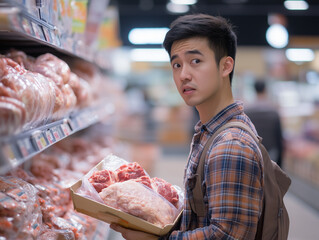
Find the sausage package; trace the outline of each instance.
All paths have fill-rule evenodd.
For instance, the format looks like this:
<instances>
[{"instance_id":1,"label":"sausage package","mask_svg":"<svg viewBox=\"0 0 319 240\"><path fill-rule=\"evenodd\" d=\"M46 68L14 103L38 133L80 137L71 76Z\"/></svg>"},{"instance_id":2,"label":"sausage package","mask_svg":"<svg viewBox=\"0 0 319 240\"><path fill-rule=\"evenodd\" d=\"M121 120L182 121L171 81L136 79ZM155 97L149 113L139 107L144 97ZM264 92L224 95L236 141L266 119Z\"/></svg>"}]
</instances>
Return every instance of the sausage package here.
<instances>
[{"instance_id":1,"label":"sausage package","mask_svg":"<svg viewBox=\"0 0 319 240\"><path fill-rule=\"evenodd\" d=\"M137 162L128 162L116 156L110 154L91 170L80 180L71 187L71 194L75 210L108 223L116 223L125 227L146 232L160 236L168 233L177 222L182 212L183 195L182 191L178 186L174 186L162 179L157 177L151 178Z\"/></svg>"}]
</instances>

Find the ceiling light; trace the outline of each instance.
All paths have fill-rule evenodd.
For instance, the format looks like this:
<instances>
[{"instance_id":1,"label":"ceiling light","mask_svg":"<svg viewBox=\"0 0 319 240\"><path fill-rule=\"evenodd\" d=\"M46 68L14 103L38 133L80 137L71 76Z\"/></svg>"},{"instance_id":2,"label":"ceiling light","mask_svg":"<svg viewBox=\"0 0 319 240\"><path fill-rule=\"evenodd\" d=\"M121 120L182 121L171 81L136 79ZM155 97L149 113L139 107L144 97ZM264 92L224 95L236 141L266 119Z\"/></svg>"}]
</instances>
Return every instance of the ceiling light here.
<instances>
[{"instance_id":1,"label":"ceiling light","mask_svg":"<svg viewBox=\"0 0 319 240\"><path fill-rule=\"evenodd\" d=\"M169 29L170 28L134 28L129 32L128 37L129 41L133 44L162 44L164 40L166 34Z\"/></svg>"},{"instance_id":2,"label":"ceiling light","mask_svg":"<svg viewBox=\"0 0 319 240\"><path fill-rule=\"evenodd\" d=\"M266 32L266 39L270 46L274 47L275 48L284 48L288 43L288 33L285 27L280 24L272 24L274 25L270 25Z\"/></svg>"},{"instance_id":3,"label":"ceiling light","mask_svg":"<svg viewBox=\"0 0 319 240\"><path fill-rule=\"evenodd\" d=\"M130 50L130 55L131 61L140 62L169 62L169 56L165 49L161 48L138 48Z\"/></svg>"},{"instance_id":4,"label":"ceiling light","mask_svg":"<svg viewBox=\"0 0 319 240\"><path fill-rule=\"evenodd\" d=\"M173 13L182 14L180 13L185 13L189 11L189 6L187 5L173 4L175 3L170 2L168 3L167 3L166 7L169 12Z\"/></svg>"},{"instance_id":5,"label":"ceiling light","mask_svg":"<svg viewBox=\"0 0 319 240\"><path fill-rule=\"evenodd\" d=\"M285 53L287 58L289 61L298 62L308 62L313 61L314 58L314 54L313 50L306 48L289 48L291 49L287 49Z\"/></svg>"},{"instance_id":6,"label":"ceiling light","mask_svg":"<svg viewBox=\"0 0 319 240\"><path fill-rule=\"evenodd\" d=\"M197 0L172 0L170 1L174 4L181 5L192 5L197 3Z\"/></svg>"},{"instance_id":7,"label":"ceiling light","mask_svg":"<svg viewBox=\"0 0 319 240\"><path fill-rule=\"evenodd\" d=\"M285 5L286 9L291 10L307 10L309 7L308 3L305 1L299 0L301 1L297 0L286 0L284 3L284 7Z\"/></svg>"}]
</instances>

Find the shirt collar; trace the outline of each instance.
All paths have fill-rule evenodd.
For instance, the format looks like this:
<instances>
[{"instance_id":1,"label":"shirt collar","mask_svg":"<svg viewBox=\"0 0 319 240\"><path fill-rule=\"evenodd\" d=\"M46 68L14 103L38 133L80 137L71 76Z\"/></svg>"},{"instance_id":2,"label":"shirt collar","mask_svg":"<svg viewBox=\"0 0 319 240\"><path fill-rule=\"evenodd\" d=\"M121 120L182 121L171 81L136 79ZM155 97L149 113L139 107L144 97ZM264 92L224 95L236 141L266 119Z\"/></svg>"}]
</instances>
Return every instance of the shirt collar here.
<instances>
[{"instance_id":1,"label":"shirt collar","mask_svg":"<svg viewBox=\"0 0 319 240\"><path fill-rule=\"evenodd\" d=\"M195 126L195 132L198 133L198 132L207 130L209 132L213 133L217 127L227 122L235 116L238 115L242 114L244 110L243 103L240 101L235 101L235 102L229 105L225 108L222 110L209 121L205 124L203 124L200 120Z\"/></svg>"}]
</instances>

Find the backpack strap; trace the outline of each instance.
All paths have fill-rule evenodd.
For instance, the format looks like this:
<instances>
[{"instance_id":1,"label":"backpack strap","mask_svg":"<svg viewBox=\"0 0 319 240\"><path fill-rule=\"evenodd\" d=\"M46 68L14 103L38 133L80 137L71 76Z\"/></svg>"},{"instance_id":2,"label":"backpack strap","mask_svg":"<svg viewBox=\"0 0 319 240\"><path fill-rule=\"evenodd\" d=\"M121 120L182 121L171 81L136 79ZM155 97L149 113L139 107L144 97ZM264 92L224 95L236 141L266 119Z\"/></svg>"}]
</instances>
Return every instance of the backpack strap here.
<instances>
[{"instance_id":1,"label":"backpack strap","mask_svg":"<svg viewBox=\"0 0 319 240\"><path fill-rule=\"evenodd\" d=\"M224 130L231 127L238 127L245 130L249 132L256 142L258 143L261 141L251 129L245 124L241 122L237 121L235 122L229 122L220 127L208 140L204 147L199 160L198 165L195 176L196 177L196 181L195 186L192 190L193 195L193 199L190 200L191 209L195 212L198 217L204 217L207 213L206 207L204 203L202 187L202 183L204 179L204 170L205 160L207 153L207 152L213 141L218 135L220 133Z\"/></svg>"}]
</instances>

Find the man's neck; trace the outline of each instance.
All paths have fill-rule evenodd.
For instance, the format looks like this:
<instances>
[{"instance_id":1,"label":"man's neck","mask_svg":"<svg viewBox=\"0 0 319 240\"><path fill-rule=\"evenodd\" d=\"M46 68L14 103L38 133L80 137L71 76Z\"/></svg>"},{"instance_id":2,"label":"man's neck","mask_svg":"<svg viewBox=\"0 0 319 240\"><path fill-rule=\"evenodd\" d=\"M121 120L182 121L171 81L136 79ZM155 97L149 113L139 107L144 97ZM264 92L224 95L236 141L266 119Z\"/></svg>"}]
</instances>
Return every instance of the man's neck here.
<instances>
[{"instance_id":1,"label":"man's neck","mask_svg":"<svg viewBox=\"0 0 319 240\"><path fill-rule=\"evenodd\" d=\"M203 124L207 123L221 111L228 106L233 103L234 103L234 99L233 99L232 95L224 99L219 99L219 101L215 101L214 103L209 105L207 104L203 106L200 106L196 107L199 113L200 119Z\"/></svg>"}]
</instances>

